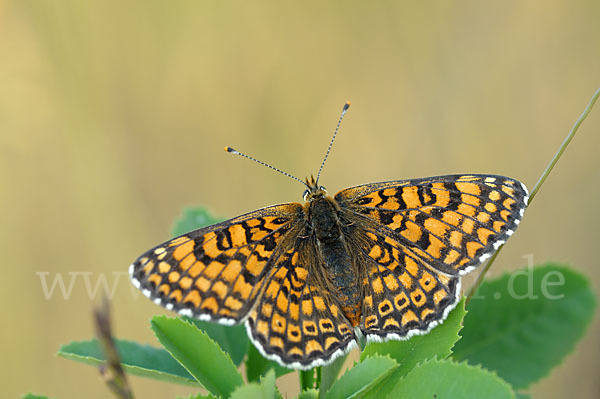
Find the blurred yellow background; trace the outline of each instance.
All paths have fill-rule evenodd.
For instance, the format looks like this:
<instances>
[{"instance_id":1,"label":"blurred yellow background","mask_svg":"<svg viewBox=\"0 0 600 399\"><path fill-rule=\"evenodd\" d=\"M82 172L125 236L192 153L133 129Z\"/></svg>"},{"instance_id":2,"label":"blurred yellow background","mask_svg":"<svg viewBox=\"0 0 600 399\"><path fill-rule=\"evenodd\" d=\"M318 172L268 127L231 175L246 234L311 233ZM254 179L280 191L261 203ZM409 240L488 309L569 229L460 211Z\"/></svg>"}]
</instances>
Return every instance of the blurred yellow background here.
<instances>
[{"instance_id":1,"label":"blurred yellow background","mask_svg":"<svg viewBox=\"0 0 600 399\"><path fill-rule=\"evenodd\" d=\"M331 193L347 186L376 181L463 172L504 174L533 185L600 82L600 2L593 0L406 2L319 1L291 2L117 0L87 1L0 0L0 246L5 258L0 286L3 313L0 341L3 398L31 391L63 397L109 398L95 369L54 356L60 344L92 337L91 310L101 295L89 295L102 275L115 290L113 305L116 336L157 344L149 328L150 316L164 311L133 291L124 272L140 253L168 238L172 223L185 206L204 204L220 216L232 216L270 204L301 200L303 186L269 170L223 152L223 146L230 145L302 178L317 171L344 101L353 101L321 180ZM529 253L537 263L551 259L570 263L600 285L598 258L600 183L600 110L598 106L590 115L491 271L492 276L523 266ZM600 324L597 317L585 338L564 362L531 390L540 398L596 397L600 391ZM190 393L194 390L133 377L132 384L137 397L173 397ZM64 298L58 286L48 300L42 282L50 284L61 275L67 288L74 277L71 294ZM284 380L284 392L297 389L293 378Z\"/></svg>"}]
</instances>

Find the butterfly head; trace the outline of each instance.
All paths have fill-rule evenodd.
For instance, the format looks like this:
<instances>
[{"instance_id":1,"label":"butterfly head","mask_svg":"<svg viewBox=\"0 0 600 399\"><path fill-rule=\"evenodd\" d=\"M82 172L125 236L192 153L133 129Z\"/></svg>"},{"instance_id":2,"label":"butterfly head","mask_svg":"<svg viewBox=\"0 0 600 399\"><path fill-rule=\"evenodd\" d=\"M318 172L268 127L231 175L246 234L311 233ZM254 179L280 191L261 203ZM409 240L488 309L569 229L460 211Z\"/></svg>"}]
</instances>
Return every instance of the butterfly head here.
<instances>
[{"instance_id":1,"label":"butterfly head","mask_svg":"<svg viewBox=\"0 0 600 399\"><path fill-rule=\"evenodd\" d=\"M307 189L304 193L303 196L304 201L310 201L316 198L322 198L326 196L326 190L324 186L319 186L317 181L315 181L315 178L311 175L310 179L306 178L306 183Z\"/></svg>"}]
</instances>

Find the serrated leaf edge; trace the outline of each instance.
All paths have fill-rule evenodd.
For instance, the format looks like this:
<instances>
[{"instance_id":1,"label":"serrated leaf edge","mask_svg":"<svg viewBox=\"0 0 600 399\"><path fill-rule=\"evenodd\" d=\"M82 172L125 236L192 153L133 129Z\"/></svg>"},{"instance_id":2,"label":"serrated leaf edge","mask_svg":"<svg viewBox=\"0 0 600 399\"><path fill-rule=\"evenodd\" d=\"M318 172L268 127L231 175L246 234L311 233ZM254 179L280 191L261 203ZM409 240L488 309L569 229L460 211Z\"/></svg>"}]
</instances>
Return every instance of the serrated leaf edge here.
<instances>
[{"instance_id":1,"label":"serrated leaf edge","mask_svg":"<svg viewBox=\"0 0 600 399\"><path fill-rule=\"evenodd\" d=\"M363 394L367 392L389 375L398 367L398 363L388 354L383 355L378 353L374 353L376 354L366 356L362 361L357 362L355 361L352 367L346 370L346 372L340 376L338 378L331 386L328 392L330 391L332 387L342 379L346 373L350 372L355 367L364 363L367 359L374 358L386 358L392 361L393 365L389 369L367 385L364 386L346 399L350 399Z\"/></svg>"},{"instance_id":2,"label":"serrated leaf edge","mask_svg":"<svg viewBox=\"0 0 600 399\"><path fill-rule=\"evenodd\" d=\"M456 361L447 358L443 359L438 359L436 355L434 358L428 359L423 360L425 361L420 362L403 377L399 379L398 383L404 380L416 369L420 367L429 363L446 363L460 366L464 365L471 368L489 373L491 375L498 380L498 382L505 385L509 388L513 395L512 399L516 399L516 393L512 385L505 380L500 377L495 370L491 370L484 367L480 364L475 365L471 364L466 361Z\"/></svg>"}]
</instances>

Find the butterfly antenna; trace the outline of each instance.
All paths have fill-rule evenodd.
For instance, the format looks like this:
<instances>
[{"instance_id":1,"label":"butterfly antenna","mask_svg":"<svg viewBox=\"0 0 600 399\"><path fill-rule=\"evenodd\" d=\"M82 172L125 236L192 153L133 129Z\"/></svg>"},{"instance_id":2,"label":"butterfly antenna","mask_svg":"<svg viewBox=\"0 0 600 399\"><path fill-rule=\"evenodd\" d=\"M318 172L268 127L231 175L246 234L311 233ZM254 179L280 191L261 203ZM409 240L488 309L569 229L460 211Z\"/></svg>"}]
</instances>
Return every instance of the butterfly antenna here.
<instances>
[{"instance_id":1,"label":"butterfly antenna","mask_svg":"<svg viewBox=\"0 0 600 399\"><path fill-rule=\"evenodd\" d=\"M258 163L284 175L288 177L298 181L308 188L310 188L305 182L294 176L279 169L268 164L238 151L228 146L224 148L226 152L246 158Z\"/></svg>"},{"instance_id":2,"label":"butterfly antenna","mask_svg":"<svg viewBox=\"0 0 600 399\"><path fill-rule=\"evenodd\" d=\"M328 157L334 141L338 132L340 126L343 118L345 115L350 105L349 101L344 105L333 135L326 153L319 170L316 181L317 187L320 176L321 172Z\"/></svg>"}]
</instances>

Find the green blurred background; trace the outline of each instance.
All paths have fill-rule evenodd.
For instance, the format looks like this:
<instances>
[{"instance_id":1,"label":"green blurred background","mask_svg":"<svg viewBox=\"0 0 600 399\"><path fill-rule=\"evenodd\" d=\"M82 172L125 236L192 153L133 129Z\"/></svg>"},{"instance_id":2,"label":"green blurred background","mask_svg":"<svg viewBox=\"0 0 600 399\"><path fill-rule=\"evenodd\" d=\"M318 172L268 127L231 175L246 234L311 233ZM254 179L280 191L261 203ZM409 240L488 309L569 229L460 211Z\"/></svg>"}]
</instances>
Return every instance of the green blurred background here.
<instances>
[{"instance_id":1,"label":"green blurred background","mask_svg":"<svg viewBox=\"0 0 600 399\"><path fill-rule=\"evenodd\" d=\"M105 398L109 396L95 369L54 356L60 344L92 336L91 310L100 298L87 292L104 275L112 290L116 336L157 344L149 329L149 317L164 311L132 291L124 273L139 253L168 238L172 223L185 206L204 204L220 216L232 216L274 203L300 201L304 187L276 173L225 153L222 146L230 145L302 178L317 170L344 101L353 102L321 180L330 192L367 182L461 172L505 174L522 180L531 188L600 82L600 4L597 0L405 2L320 1L290 2L114 0L0 1L0 245L5 258L0 286L3 319L0 340L3 398L31 391L69 397ZM594 109L492 270L491 276L523 266L530 254L536 263L550 259L567 262L591 277L596 290L600 282L598 263L600 110ZM562 364L532 390L540 398L596 397L600 391L600 324L597 317L585 338ZM188 388L132 378L137 397L172 397L194 392ZM45 275L49 285L59 275L68 287L74 275L72 291L66 300L57 287L47 300L42 283ZM280 383L284 391L293 392L297 384L294 377ZM86 272L92 286L85 287Z\"/></svg>"}]
</instances>

